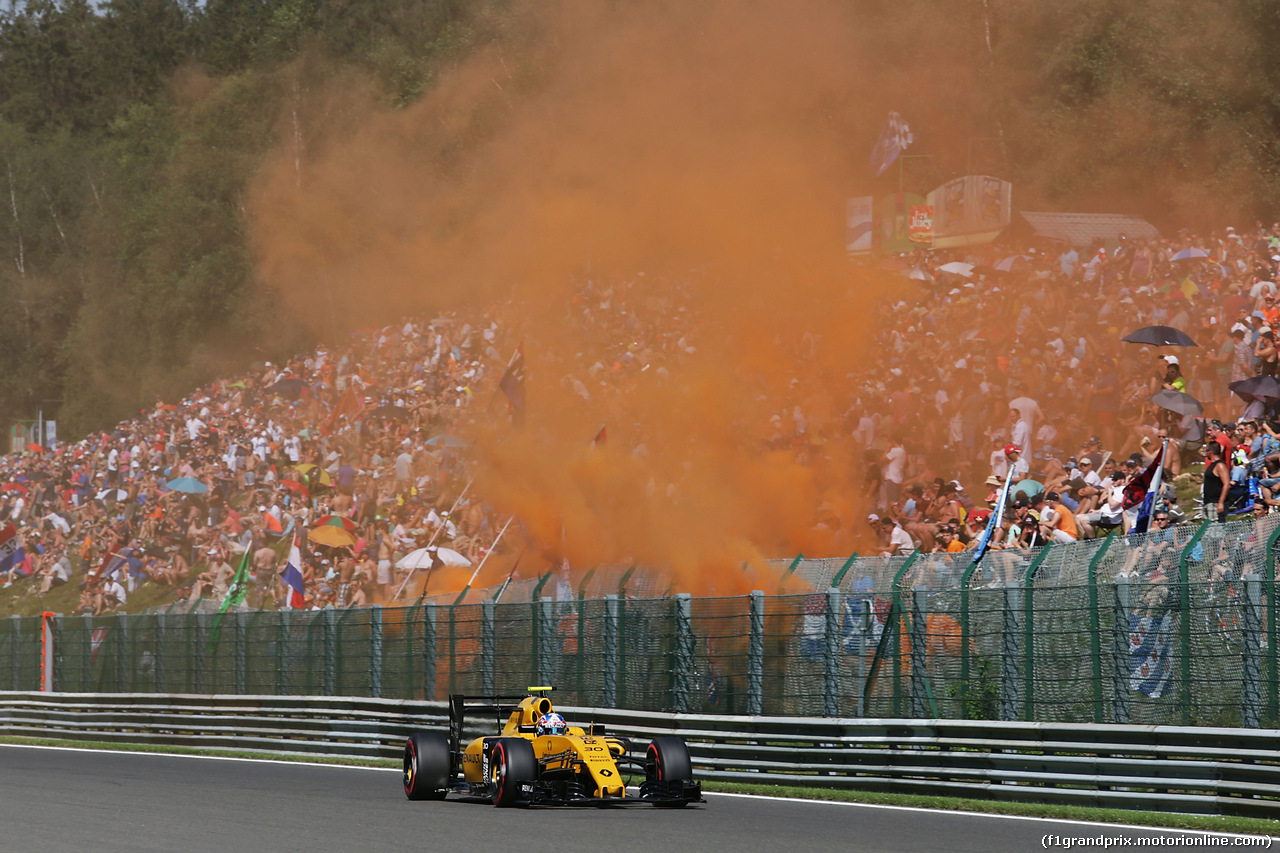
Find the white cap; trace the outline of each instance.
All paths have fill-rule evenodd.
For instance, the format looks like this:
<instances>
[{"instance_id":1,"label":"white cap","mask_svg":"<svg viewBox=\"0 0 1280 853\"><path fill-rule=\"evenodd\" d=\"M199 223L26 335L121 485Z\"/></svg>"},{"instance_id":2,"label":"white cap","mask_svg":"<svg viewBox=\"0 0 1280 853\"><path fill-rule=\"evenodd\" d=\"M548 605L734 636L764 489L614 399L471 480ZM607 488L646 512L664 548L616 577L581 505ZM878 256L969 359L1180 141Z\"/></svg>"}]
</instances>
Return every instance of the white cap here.
<instances>
[{"instance_id":1,"label":"white cap","mask_svg":"<svg viewBox=\"0 0 1280 853\"><path fill-rule=\"evenodd\" d=\"M1178 365L1179 361L1177 357L1172 355L1167 355L1163 357L1166 362L1171 365Z\"/></svg>"}]
</instances>

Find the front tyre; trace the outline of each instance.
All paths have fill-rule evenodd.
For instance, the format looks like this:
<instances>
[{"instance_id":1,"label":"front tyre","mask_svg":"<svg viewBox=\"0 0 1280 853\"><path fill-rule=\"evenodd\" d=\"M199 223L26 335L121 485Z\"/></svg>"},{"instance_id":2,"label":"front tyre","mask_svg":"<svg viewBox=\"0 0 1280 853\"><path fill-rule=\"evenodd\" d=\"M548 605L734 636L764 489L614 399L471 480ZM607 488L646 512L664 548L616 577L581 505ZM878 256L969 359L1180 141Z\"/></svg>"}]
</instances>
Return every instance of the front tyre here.
<instances>
[{"instance_id":1,"label":"front tyre","mask_svg":"<svg viewBox=\"0 0 1280 853\"><path fill-rule=\"evenodd\" d=\"M646 751L645 768L647 781L668 783L692 781L693 777L691 758L687 746L681 737L661 737L653 740ZM658 802L653 804L658 807L681 808L688 804L684 801L676 802Z\"/></svg>"},{"instance_id":2,"label":"front tyre","mask_svg":"<svg viewBox=\"0 0 1280 853\"><path fill-rule=\"evenodd\" d=\"M490 788L494 805L500 807L514 806L527 799L523 788L532 784L537 776L537 761L531 742L522 738L500 738L493 743L490 755Z\"/></svg>"},{"instance_id":3,"label":"front tyre","mask_svg":"<svg viewBox=\"0 0 1280 853\"><path fill-rule=\"evenodd\" d=\"M403 760L403 786L407 798L411 800L443 800L447 794L450 765L450 755L448 739L440 733L413 733L406 742Z\"/></svg>"}]
</instances>

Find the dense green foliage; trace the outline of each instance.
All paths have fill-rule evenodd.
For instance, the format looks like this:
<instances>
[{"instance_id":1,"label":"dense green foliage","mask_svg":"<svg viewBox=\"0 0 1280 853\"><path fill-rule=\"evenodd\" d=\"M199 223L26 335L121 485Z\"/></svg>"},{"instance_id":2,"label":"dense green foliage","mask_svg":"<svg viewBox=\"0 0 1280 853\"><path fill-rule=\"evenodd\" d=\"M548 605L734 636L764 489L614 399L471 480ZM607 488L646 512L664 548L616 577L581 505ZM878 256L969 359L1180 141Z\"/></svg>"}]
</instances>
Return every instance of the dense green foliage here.
<instances>
[{"instance_id":1,"label":"dense green foliage","mask_svg":"<svg viewBox=\"0 0 1280 853\"><path fill-rule=\"evenodd\" d=\"M517 52L540 6L499 0L257 0L27 0L0 13L0 310L9 331L0 350L0 409L6 421L56 414L64 439L106 425L162 396L183 394L197 382L295 347L303 336L257 283L248 247L247 186L277 139L300 77L311 86L336 78L369 80L388 106L401 107L429 92L442 66L495 39ZM917 132L916 153L933 153L923 185L972 169L1014 180L1020 208L1133 211L1169 224L1211 225L1272 215L1280 196L1277 142L1280 125L1280 5L1268 0L1072 0L967 0L957 3L846 1L859 29L850 53L860 105L876 116L850 151L869 151L884 110L899 109ZM661 15L668 0L637 0L625 6ZM532 57L553 55L543 44L528 51Z\"/></svg>"}]
</instances>

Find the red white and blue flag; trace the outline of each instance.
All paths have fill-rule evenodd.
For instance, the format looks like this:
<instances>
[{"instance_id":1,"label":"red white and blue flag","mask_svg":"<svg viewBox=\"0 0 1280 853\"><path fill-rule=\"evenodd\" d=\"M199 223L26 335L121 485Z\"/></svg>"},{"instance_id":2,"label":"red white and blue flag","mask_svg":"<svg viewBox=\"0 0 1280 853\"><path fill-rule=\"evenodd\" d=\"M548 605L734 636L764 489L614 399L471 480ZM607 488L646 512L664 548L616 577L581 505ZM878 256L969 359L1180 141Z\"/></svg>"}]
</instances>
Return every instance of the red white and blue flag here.
<instances>
[{"instance_id":1,"label":"red white and blue flag","mask_svg":"<svg viewBox=\"0 0 1280 853\"><path fill-rule=\"evenodd\" d=\"M303 609L305 602L305 587L301 570L301 559L297 536L295 535L292 541L286 565L281 571L281 579L286 591L285 609Z\"/></svg>"},{"instance_id":2,"label":"red white and blue flag","mask_svg":"<svg viewBox=\"0 0 1280 853\"><path fill-rule=\"evenodd\" d=\"M7 573L17 565L21 574L29 573L21 568L26 564L26 556L19 536L15 527L12 523L5 526L0 532L0 573Z\"/></svg>"}]
</instances>

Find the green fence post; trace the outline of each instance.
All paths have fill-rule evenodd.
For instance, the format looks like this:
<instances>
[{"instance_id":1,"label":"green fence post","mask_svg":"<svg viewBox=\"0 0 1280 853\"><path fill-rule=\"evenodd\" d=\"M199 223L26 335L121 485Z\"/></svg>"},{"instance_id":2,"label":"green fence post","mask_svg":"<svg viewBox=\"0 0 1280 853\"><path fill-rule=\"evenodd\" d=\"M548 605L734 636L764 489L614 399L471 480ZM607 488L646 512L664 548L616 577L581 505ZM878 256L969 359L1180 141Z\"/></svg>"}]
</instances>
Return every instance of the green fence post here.
<instances>
[{"instance_id":1,"label":"green fence post","mask_svg":"<svg viewBox=\"0 0 1280 853\"><path fill-rule=\"evenodd\" d=\"M1094 722L1100 724L1104 721L1103 704L1102 671L1099 602L1097 587L1097 568L1111 545L1115 540L1115 531L1111 530L1088 565L1088 593L1090 617L1090 638L1093 686Z\"/></svg>"},{"instance_id":2,"label":"green fence post","mask_svg":"<svg viewBox=\"0 0 1280 853\"><path fill-rule=\"evenodd\" d=\"M914 550L896 574L892 582L892 595L890 619L892 624L886 624L886 630L893 630L893 673L892 678L894 715L902 718L901 651L901 623L905 618L905 612L901 594L901 586L906 574L920 555L919 550ZM876 667L873 662L873 678Z\"/></svg>"},{"instance_id":3,"label":"green fence post","mask_svg":"<svg viewBox=\"0 0 1280 853\"><path fill-rule=\"evenodd\" d=\"M1260 578L1255 572L1243 576L1244 593L1242 602L1243 630L1241 725L1245 728L1260 728L1262 713L1261 678L1261 635L1262 617Z\"/></svg>"},{"instance_id":4,"label":"green fence post","mask_svg":"<svg viewBox=\"0 0 1280 853\"><path fill-rule=\"evenodd\" d=\"M437 619L436 604L432 602L425 602L422 606L423 629L422 674L423 698L427 701L433 701L436 694L437 646Z\"/></svg>"},{"instance_id":5,"label":"green fence post","mask_svg":"<svg viewBox=\"0 0 1280 853\"><path fill-rule=\"evenodd\" d=\"M1001 589L1003 606L1002 611L1000 717L1001 721L1013 721L1018 719L1018 621L1019 611L1017 589L1007 587Z\"/></svg>"},{"instance_id":6,"label":"green fence post","mask_svg":"<svg viewBox=\"0 0 1280 853\"><path fill-rule=\"evenodd\" d=\"M961 716L968 720L970 708L969 698L970 694L971 656L972 636L970 602L970 580L981 563L973 560L962 575L960 582L961 655Z\"/></svg>"},{"instance_id":7,"label":"green fence post","mask_svg":"<svg viewBox=\"0 0 1280 853\"><path fill-rule=\"evenodd\" d=\"M586 707L585 691L586 625L586 603L585 594L580 584L578 595L575 629L576 629L576 704Z\"/></svg>"},{"instance_id":8,"label":"green fence post","mask_svg":"<svg viewBox=\"0 0 1280 853\"><path fill-rule=\"evenodd\" d=\"M1034 720L1034 636L1033 585L1035 573L1046 559L1053 545L1046 544L1025 572L1023 581L1024 591L1024 693L1024 720L1029 721Z\"/></svg>"},{"instance_id":9,"label":"green fence post","mask_svg":"<svg viewBox=\"0 0 1280 853\"><path fill-rule=\"evenodd\" d=\"M449 665L448 688L451 696L457 692L456 687L457 653L456 655L457 639L456 612L457 604L449 605L449 617L448 621L449 633L448 651L449 655Z\"/></svg>"},{"instance_id":10,"label":"green fence post","mask_svg":"<svg viewBox=\"0 0 1280 853\"><path fill-rule=\"evenodd\" d=\"M20 668L21 663L20 646L21 636L20 617L14 614L10 619L10 690L17 691L21 689Z\"/></svg>"},{"instance_id":11,"label":"green fence post","mask_svg":"<svg viewBox=\"0 0 1280 853\"><path fill-rule=\"evenodd\" d=\"M155 693L165 693L166 667L167 617L163 612L155 615L153 666L153 688Z\"/></svg>"},{"instance_id":12,"label":"green fence post","mask_svg":"<svg viewBox=\"0 0 1280 853\"><path fill-rule=\"evenodd\" d=\"M804 558L803 553L799 553L792 561L779 579L779 587L780 591L783 584L795 571Z\"/></svg>"},{"instance_id":13,"label":"green fence post","mask_svg":"<svg viewBox=\"0 0 1280 853\"><path fill-rule=\"evenodd\" d=\"M1191 684L1192 679L1191 650L1189 561L1192 551L1213 522L1205 520L1182 550L1179 563L1180 607L1180 690L1179 702L1181 707L1183 725L1192 725Z\"/></svg>"},{"instance_id":14,"label":"green fence post","mask_svg":"<svg viewBox=\"0 0 1280 853\"><path fill-rule=\"evenodd\" d=\"M192 688L194 693L203 694L208 692L209 681L206 677L206 640L208 625L207 614L197 613L194 617L194 624L190 626L190 634L191 644L189 648L191 658Z\"/></svg>"},{"instance_id":15,"label":"green fence post","mask_svg":"<svg viewBox=\"0 0 1280 853\"><path fill-rule=\"evenodd\" d=\"M858 557L858 553L854 552L846 561L831 581L830 586L838 588L842 579L852 566Z\"/></svg>"},{"instance_id":16,"label":"green fence post","mask_svg":"<svg viewBox=\"0 0 1280 853\"><path fill-rule=\"evenodd\" d=\"M550 597L542 597L535 603L540 612L536 644L538 648L538 669L536 681L538 685L553 685L555 678L553 663L556 659L554 644L556 629L554 610L554 600Z\"/></svg>"},{"instance_id":17,"label":"green fence post","mask_svg":"<svg viewBox=\"0 0 1280 853\"><path fill-rule=\"evenodd\" d=\"M928 716L926 679L927 623L924 613L924 592L913 590L911 596L909 643L911 657L910 670L911 693L910 700L911 716L916 719L922 719Z\"/></svg>"},{"instance_id":18,"label":"green fence post","mask_svg":"<svg viewBox=\"0 0 1280 853\"><path fill-rule=\"evenodd\" d=\"M675 649L673 659L674 672L673 685L672 710L677 713L689 713L692 709L691 705L693 674L695 662L695 641L692 624L692 602L690 593L678 593L674 597Z\"/></svg>"},{"instance_id":19,"label":"green fence post","mask_svg":"<svg viewBox=\"0 0 1280 853\"><path fill-rule=\"evenodd\" d=\"M245 612L237 610L233 614L234 668L234 689L236 694L241 695L247 693L246 664L247 649Z\"/></svg>"},{"instance_id":20,"label":"green fence post","mask_svg":"<svg viewBox=\"0 0 1280 853\"><path fill-rule=\"evenodd\" d=\"M831 717L839 716L839 659L840 637L840 593L838 588L830 587L826 595L824 659L824 716Z\"/></svg>"},{"instance_id":21,"label":"green fence post","mask_svg":"<svg viewBox=\"0 0 1280 853\"><path fill-rule=\"evenodd\" d=\"M1280 525L1268 538L1266 554L1266 571L1264 575L1267 615L1267 629L1268 639L1266 651L1267 665L1267 723L1274 727L1280 719L1280 668L1278 664L1277 645L1280 638L1277 631L1276 576L1276 553L1277 543L1280 539Z\"/></svg>"},{"instance_id":22,"label":"green fence post","mask_svg":"<svg viewBox=\"0 0 1280 853\"><path fill-rule=\"evenodd\" d=\"M629 696L629 679L627 675L627 653L626 584L636 567L632 567L624 576L618 587L618 697L619 707L627 708Z\"/></svg>"},{"instance_id":23,"label":"green fence post","mask_svg":"<svg viewBox=\"0 0 1280 853\"><path fill-rule=\"evenodd\" d=\"M91 692L92 685L93 637L94 633L93 622L93 617L87 615L78 618L82 635L81 650L81 692Z\"/></svg>"},{"instance_id":24,"label":"green fence post","mask_svg":"<svg viewBox=\"0 0 1280 853\"><path fill-rule=\"evenodd\" d=\"M484 695L492 695L496 692L494 684L495 678L495 639L496 605L494 599L487 599L482 603L481 624L481 690Z\"/></svg>"},{"instance_id":25,"label":"green fence post","mask_svg":"<svg viewBox=\"0 0 1280 853\"><path fill-rule=\"evenodd\" d=\"M291 625L293 614L293 610L283 610L276 613L277 626L276 631L276 672L275 687L276 695L289 695L291 689L289 678L289 657L291 633Z\"/></svg>"},{"instance_id":26,"label":"green fence post","mask_svg":"<svg viewBox=\"0 0 1280 853\"><path fill-rule=\"evenodd\" d=\"M1130 591L1129 577L1118 577L1112 587L1113 592L1112 671L1112 723L1119 725L1126 725L1130 723L1130 686L1129 679L1130 633L1129 619Z\"/></svg>"},{"instance_id":27,"label":"green fence post","mask_svg":"<svg viewBox=\"0 0 1280 853\"><path fill-rule=\"evenodd\" d=\"M748 687L747 714L755 716L763 715L763 672L765 612L763 591L755 590L749 594L749 637L748 660Z\"/></svg>"},{"instance_id":28,"label":"green fence post","mask_svg":"<svg viewBox=\"0 0 1280 853\"><path fill-rule=\"evenodd\" d=\"M603 667L602 702L604 707L613 708L617 706L617 697L619 665L619 600L616 595L607 594L604 601L603 652Z\"/></svg>"},{"instance_id":29,"label":"green fence post","mask_svg":"<svg viewBox=\"0 0 1280 853\"><path fill-rule=\"evenodd\" d=\"M52 619L51 628L54 642L53 655L52 690L56 692L62 692L62 686L65 676L65 655L63 649L64 632L63 627L63 619L60 615Z\"/></svg>"},{"instance_id":30,"label":"green fence post","mask_svg":"<svg viewBox=\"0 0 1280 853\"><path fill-rule=\"evenodd\" d=\"M130 616L125 613L120 613L115 616L116 640L114 660L115 664L115 687L118 692L131 692L131 668L129 664Z\"/></svg>"},{"instance_id":31,"label":"green fence post","mask_svg":"<svg viewBox=\"0 0 1280 853\"><path fill-rule=\"evenodd\" d=\"M374 603L370 609L370 685L369 690L371 698L381 698L383 690L383 617L382 606Z\"/></svg>"},{"instance_id":32,"label":"green fence post","mask_svg":"<svg viewBox=\"0 0 1280 853\"><path fill-rule=\"evenodd\" d=\"M332 609L321 610L322 626L323 682L322 687L322 695L331 696L336 693L337 669L337 611Z\"/></svg>"}]
</instances>

